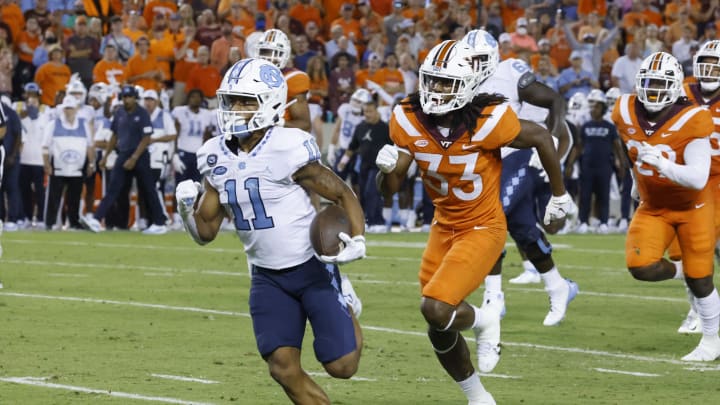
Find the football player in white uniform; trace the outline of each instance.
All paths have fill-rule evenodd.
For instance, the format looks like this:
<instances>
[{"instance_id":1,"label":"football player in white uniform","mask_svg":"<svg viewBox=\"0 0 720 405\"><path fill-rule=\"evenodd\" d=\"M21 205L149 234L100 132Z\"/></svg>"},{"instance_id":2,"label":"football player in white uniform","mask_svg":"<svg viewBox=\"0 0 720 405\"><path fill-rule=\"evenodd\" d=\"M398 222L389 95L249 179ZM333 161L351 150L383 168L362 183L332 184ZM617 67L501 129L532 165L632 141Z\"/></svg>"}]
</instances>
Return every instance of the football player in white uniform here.
<instances>
[{"instance_id":1,"label":"football player in white uniform","mask_svg":"<svg viewBox=\"0 0 720 405\"><path fill-rule=\"evenodd\" d=\"M326 158L328 165L335 170L338 175L344 180L349 178L352 186L359 196L358 185L358 174L355 170L356 157L351 158L345 165L344 170L338 171L337 166L338 162L338 158L343 156L351 141L357 125L364 120L363 110L363 106L372 101L372 96L368 90L360 88L353 93L348 103L344 103L338 107L337 119L333 128L333 132L331 140L328 146Z\"/></svg>"},{"instance_id":2,"label":"football player in white uniform","mask_svg":"<svg viewBox=\"0 0 720 405\"><path fill-rule=\"evenodd\" d=\"M300 354L307 320L311 323L315 338L314 347L316 357L332 377L349 378L357 371L362 345L362 337L359 324L342 297L340 276L337 265L365 257L364 216L360 204L351 189L328 168L320 163L320 151L312 135L302 130L277 126L286 107L287 85L280 70L271 63L258 59L244 59L234 64L225 75L218 91L219 107L217 112L220 136L210 139L198 150L197 163L203 177L203 186L190 180L179 183L176 192L177 204L186 230L198 244L206 244L215 238L225 217L230 217L245 248L252 270L252 284L250 292L250 309L258 350L267 363L270 373L294 403L329 403L329 398L301 367ZM339 234L345 245L337 256L316 256L311 244L308 229L316 214L306 191L307 189L339 205L348 213L352 234Z\"/></svg>"},{"instance_id":3,"label":"football player in white uniform","mask_svg":"<svg viewBox=\"0 0 720 405\"><path fill-rule=\"evenodd\" d=\"M503 148L502 154L503 158L501 197L508 224L508 230L520 250L527 258L523 265L525 272L510 282L527 283L543 281L550 298L550 310L542 323L547 326L557 325L564 317L568 305L578 292L577 284L561 276L552 258L552 248L545 235L537 225L538 211L544 208L549 198L547 184L542 178L542 169L531 163L532 151ZM475 50L474 67L480 73L475 93L499 93L507 97L510 105L518 114L519 118L527 119L548 127L557 139L558 155L565 158L572 143L565 122L565 101L559 94L536 80L530 68L524 61L512 58L499 62L497 41L485 30L472 30L462 40ZM490 300L504 300L501 283L501 266L497 266L486 279L485 304ZM572 200L567 193L564 198ZM538 275L531 271L537 269Z\"/></svg>"}]
</instances>

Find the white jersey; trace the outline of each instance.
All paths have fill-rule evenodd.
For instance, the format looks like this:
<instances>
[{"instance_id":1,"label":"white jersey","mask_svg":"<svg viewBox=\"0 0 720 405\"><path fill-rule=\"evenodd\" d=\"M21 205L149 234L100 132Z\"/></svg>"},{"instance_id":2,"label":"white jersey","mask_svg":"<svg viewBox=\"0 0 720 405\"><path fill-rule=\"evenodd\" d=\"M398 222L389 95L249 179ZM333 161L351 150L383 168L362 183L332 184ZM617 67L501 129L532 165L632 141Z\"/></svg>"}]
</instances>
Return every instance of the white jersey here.
<instances>
[{"instance_id":1,"label":"white jersey","mask_svg":"<svg viewBox=\"0 0 720 405\"><path fill-rule=\"evenodd\" d=\"M201 174L218 193L221 203L233 221L251 264L265 268L281 270L304 263L314 255L309 236L309 227L315 215L315 210L306 191L292 179L293 174L308 163L319 161L321 154L313 136L307 132L294 128L272 127L250 153L239 151L237 155L228 149L223 136L211 138L197 151L197 165Z\"/></svg>"},{"instance_id":2,"label":"white jersey","mask_svg":"<svg viewBox=\"0 0 720 405\"><path fill-rule=\"evenodd\" d=\"M365 119L363 114L356 115L352 113L352 109L349 103L343 103L338 109L337 116L341 119L340 134L339 132L338 147L341 149L346 150L349 146L354 134L356 126Z\"/></svg>"},{"instance_id":3,"label":"white jersey","mask_svg":"<svg viewBox=\"0 0 720 405\"><path fill-rule=\"evenodd\" d=\"M196 153L203 143L203 136L206 128L215 126L216 121L216 117L214 113L204 108L199 108L197 113L193 112L188 106L178 106L173 109L172 113L172 117L177 120L180 126L180 130L178 134L177 145L178 150L190 153Z\"/></svg>"},{"instance_id":4,"label":"white jersey","mask_svg":"<svg viewBox=\"0 0 720 405\"><path fill-rule=\"evenodd\" d=\"M156 108L150 116L153 127L153 133L150 139L157 139L169 135L176 135L177 133L174 120L169 113L159 108ZM148 150L150 154L150 164L152 169L163 169L170 160L174 143L173 141L164 141L162 142L154 142L148 145Z\"/></svg>"},{"instance_id":5,"label":"white jersey","mask_svg":"<svg viewBox=\"0 0 720 405\"><path fill-rule=\"evenodd\" d=\"M45 134L43 129L47 124L47 116L46 112L49 108L44 105L39 105L38 115L36 119L32 119L28 116L21 119L22 131L22 146L20 154L20 161L22 165L43 166L44 164L42 153L42 145ZM18 112L23 111L26 107L24 102L13 103L13 109Z\"/></svg>"},{"instance_id":6,"label":"white jersey","mask_svg":"<svg viewBox=\"0 0 720 405\"><path fill-rule=\"evenodd\" d=\"M88 146L92 144L92 136L89 123L83 118L76 117L75 121L71 124L67 122L64 115L49 122L48 122L44 129L43 149L47 151L52 161L55 176L74 177L79 177L83 176L83 168L86 162Z\"/></svg>"}]
</instances>

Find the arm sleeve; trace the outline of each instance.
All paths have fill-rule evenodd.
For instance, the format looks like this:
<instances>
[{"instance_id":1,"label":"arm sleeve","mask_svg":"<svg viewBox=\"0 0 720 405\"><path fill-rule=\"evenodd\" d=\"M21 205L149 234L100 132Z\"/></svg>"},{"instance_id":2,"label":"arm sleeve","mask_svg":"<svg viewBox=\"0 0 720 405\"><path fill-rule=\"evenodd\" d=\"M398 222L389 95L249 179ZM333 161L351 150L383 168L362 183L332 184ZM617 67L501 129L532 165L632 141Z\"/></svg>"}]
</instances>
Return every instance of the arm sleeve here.
<instances>
[{"instance_id":1,"label":"arm sleeve","mask_svg":"<svg viewBox=\"0 0 720 405\"><path fill-rule=\"evenodd\" d=\"M688 143L684 151L684 159L687 163L683 165L670 162L667 167L661 173L674 182L685 187L698 190L703 188L706 184L709 176L710 162L710 146L708 138L695 139Z\"/></svg>"}]
</instances>

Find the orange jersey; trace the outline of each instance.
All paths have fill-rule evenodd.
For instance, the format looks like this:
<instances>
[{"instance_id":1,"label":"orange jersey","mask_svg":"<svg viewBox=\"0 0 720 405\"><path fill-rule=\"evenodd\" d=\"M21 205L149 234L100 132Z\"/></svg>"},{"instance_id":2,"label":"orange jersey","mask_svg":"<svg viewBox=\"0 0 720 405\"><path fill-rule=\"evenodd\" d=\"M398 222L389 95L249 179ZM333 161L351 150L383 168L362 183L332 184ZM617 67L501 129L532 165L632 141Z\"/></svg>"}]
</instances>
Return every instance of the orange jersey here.
<instances>
[{"instance_id":1,"label":"orange jersey","mask_svg":"<svg viewBox=\"0 0 720 405\"><path fill-rule=\"evenodd\" d=\"M144 73L157 70L162 71L161 68L156 59L153 55L148 55L144 60L139 53L135 53L128 61L126 69L126 75L128 79ZM143 78L141 79L135 79L132 84L140 86L147 90L151 89L156 91L160 90L160 84L158 80L147 78Z\"/></svg>"},{"instance_id":2,"label":"orange jersey","mask_svg":"<svg viewBox=\"0 0 720 405\"><path fill-rule=\"evenodd\" d=\"M71 75L71 70L66 64L57 64L53 62L47 62L39 67L35 74L35 81L41 89L42 93L40 97L40 103L50 106L55 106L55 98L57 93L65 90L65 86L69 83Z\"/></svg>"},{"instance_id":3,"label":"orange jersey","mask_svg":"<svg viewBox=\"0 0 720 405\"><path fill-rule=\"evenodd\" d=\"M114 78L114 81L119 84L124 83L126 78L124 65L117 61L109 62L101 59L95 66L93 70L93 82L96 83L102 82L103 83L111 83L110 77Z\"/></svg>"},{"instance_id":4,"label":"orange jersey","mask_svg":"<svg viewBox=\"0 0 720 405\"><path fill-rule=\"evenodd\" d=\"M677 103L670 107L672 109L664 119L654 125L649 124L645 118L645 110L635 95L625 94L618 99L612 114L612 119L617 127L618 132L626 146L642 201L650 207L662 210L666 209L680 211L690 209L701 195L701 191L687 188L673 182L660 174L652 167L646 164L639 166L635 165L640 145L645 142L662 150L665 157L678 164L685 164L684 157L685 148L690 141L710 136L713 131L712 117L706 109L693 104L683 104Z\"/></svg>"},{"instance_id":5,"label":"orange jersey","mask_svg":"<svg viewBox=\"0 0 720 405\"><path fill-rule=\"evenodd\" d=\"M690 100L699 105L704 105L708 107L711 114L714 126L714 130L709 138L711 147L711 160L712 158L710 173L710 177L720 176L720 97L716 97L706 102L703 98L699 83L695 82L689 82L684 84L684 90L686 95Z\"/></svg>"},{"instance_id":6,"label":"orange jersey","mask_svg":"<svg viewBox=\"0 0 720 405\"><path fill-rule=\"evenodd\" d=\"M201 90L204 96L207 98L215 97L217 88L219 88L222 80L222 78L218 69L211 65L201 66L197 64L189 73L186 83L186 92L196 88Z\"/></svg>"},{"instance_id":7,"label":"orange jersey","mask_svg":"<svg viewBox=\"0 0 720 405\"><path fill-rule=\"evenodd\" d=\"M435 219L438 224L458 228L480 225L493 225L505 227L505 218L500 200L500 179L502 166L500 148L511 143L520 131L520 122L508 104L486 107L483 111L488 117L478 119L474 133L470 134L463 126L453 129L448 137L443 137L422 111L412 111L409 106L400 105L394 107L390 123L390 137L398 147L408 152L417 163L425 187L435 206Z\"/></svg>"},{"instance_id":8,"label":"orange jersey","mask_svg":"<svg viewBox=\"0 0 720 405\"><path fill-rule=\"evenodd\" d=\"M289 102L299 94L305 94L309 91L310 87L310 80L308 75L304 72L297 69L292 68L290 69L286 69L282 72L285 78L288 86L287 101Z\"/></svg>"}]
</instances>

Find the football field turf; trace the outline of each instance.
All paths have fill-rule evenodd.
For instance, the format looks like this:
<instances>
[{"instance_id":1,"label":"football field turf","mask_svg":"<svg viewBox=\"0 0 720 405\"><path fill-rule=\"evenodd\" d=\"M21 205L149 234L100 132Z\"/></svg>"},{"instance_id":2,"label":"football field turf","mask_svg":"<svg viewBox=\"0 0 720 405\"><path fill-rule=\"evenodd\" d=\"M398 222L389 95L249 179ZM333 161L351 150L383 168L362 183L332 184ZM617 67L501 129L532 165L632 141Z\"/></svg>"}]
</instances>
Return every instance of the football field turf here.
<instances>
[{"instance_id":1,"label":"football field turf","mask_svg":"<svg viewBox=\"0 0 720 405\"><path fill-rule=\"evenodd\" d=\"M189 403L282 404L289 403L279 386L272 382L256 350L247 305L249 285L245 256L235 235L226 232L207 247L196 246L183 232L154 237L125 232L88 233L84 232L15 232L2 234L3 256L0 260L0 280L6 285L0 292L0 404L96 404ZM675 332L688 309L683 284L676 280L653 284L634 281L624 267L624 235L573 235L553 237L556 262L563 275L577 281L581 290L560 327L545 327L541 324L549 306L541 284L517 287L506 282L522 271L516 250L509 246L503 273L507 312L503 322L501 360L494 372L481 378L499 404L714 404L720 394L720 362L693 364L679 361L699 343L700 335L680 335ZM463 394L439 366L425 333L425 324L420 314L417 273L426 233L397 233L385 235L368 235L368 258L344 267L363 303L362 323L365 340L360 368L352 381L327 378L313 356L311 331L307 331L302 362L336 404L466 404ZM480 305L482 288L470 297L470 302ZM468 342L474 354L475 342Z\"/></svg>"}]
</instances>

